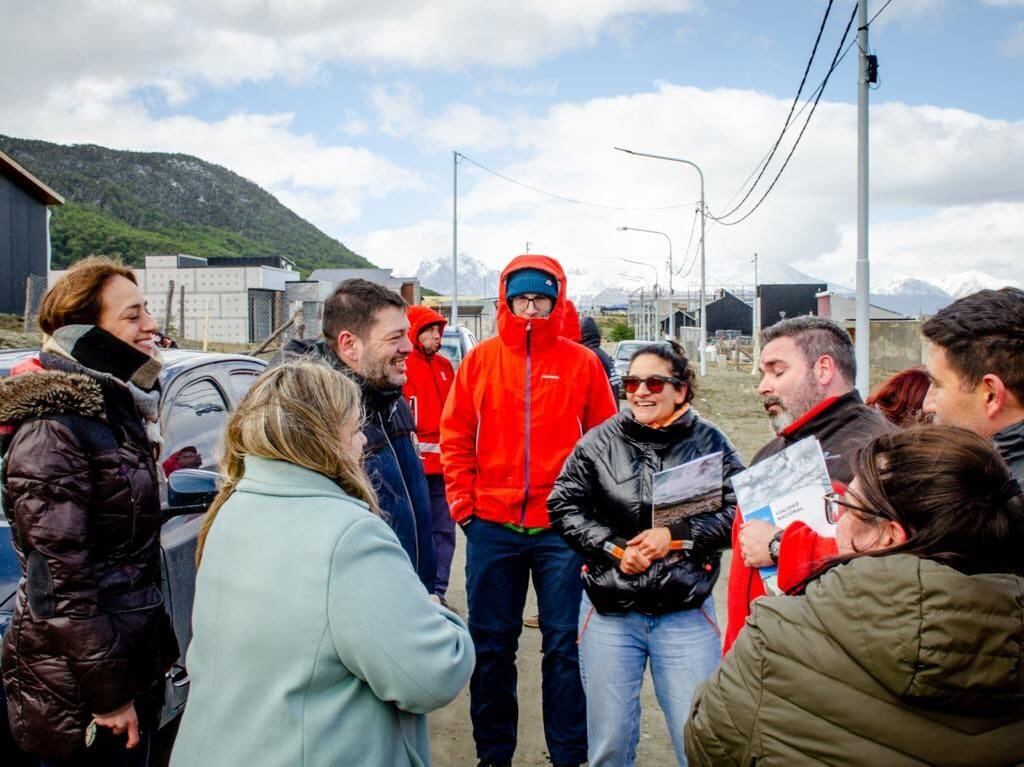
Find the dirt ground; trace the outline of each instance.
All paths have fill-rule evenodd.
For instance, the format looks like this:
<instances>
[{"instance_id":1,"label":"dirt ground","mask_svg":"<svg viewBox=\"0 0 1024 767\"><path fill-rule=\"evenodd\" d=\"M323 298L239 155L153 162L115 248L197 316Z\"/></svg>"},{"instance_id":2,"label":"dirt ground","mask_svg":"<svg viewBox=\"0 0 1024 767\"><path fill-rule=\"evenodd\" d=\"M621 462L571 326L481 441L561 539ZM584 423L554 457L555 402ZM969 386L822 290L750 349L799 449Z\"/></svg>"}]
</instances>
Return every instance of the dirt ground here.
<instances>
[{"instance_id":1,"label":"dirt ground","mask_svg":"<svg viewBox=\"0 0 1024 767\"><path fill-rule=\"evenodd\" d=\"M715 423L730 437L745 462L749 461L758 448L770 439L772 435L755 389L757 380L748 366L737 372L734 366L708 366L708 375L699 381L695 407L702 416ZM549 764L543 735L540 684L540 631L524 627L518 656L520 717L518 743L515 764L520 767L539 767ZM475 765L475 753L469 716L469 694L467 689L450 706L430 716L433 760L439 767ZM636 762L639 767L675 764L674 751L648 674L645 681L642 697L641 733ZM465 616L464 540L460 533L448 599ZM726 601L724 576L716 586L714 597L719 624L724 627ZM531 588L526 614L536 614L536 598ZM726 552L723 562L723 573L727 573L730 553Z\"/></svg>"}]
</instances>

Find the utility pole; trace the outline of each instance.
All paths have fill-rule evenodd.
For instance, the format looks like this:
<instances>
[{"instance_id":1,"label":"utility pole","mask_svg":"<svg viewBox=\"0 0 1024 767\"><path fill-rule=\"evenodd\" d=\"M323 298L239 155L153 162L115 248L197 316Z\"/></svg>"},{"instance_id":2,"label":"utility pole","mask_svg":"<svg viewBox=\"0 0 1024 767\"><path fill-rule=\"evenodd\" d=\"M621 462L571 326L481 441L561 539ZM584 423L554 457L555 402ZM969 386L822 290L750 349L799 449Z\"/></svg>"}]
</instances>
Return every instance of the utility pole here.
<instances>
[{"instance_id":1,"label":"utility pole","mask_svg":"<svg viewBox=\"0 0 1024 767\"><path fill-rule=\"evenodd\" d=\"M873 79L868 70L877 66L876 60L869 53L867 1L860 0L858 7L858 36L859 58L858 79L857 180L857 247L856 280L857 297L856 304L856 333L855 346L857 370L856 385L862 396L867 396L869 388L870 358L870 271L868 234L869 192L869 85Z\"/></svg>"},{"instance_id":2,"label":"utility pole","mask_svg":"<svg viewBox=\"0 0 1024 767\"><path fill-rule=\"evenodd\" d=\"M453 295L450 316L452 328L456 328L458 324L458 254L457 235L458 161L459 155L458 151L453 151L453 244L452 249L453 287Z\"/></svg>"},{"instance_id":3,"label":"utility pole","mask_svg":"<svg viewBox=\"0 0 1024 767\"><path fill-rule=\"evenodd\" d=\"M757 375L759 371L758 366L760 354L760 332L761 328L760 313L759 285L758 274L758 255L755 251L753 259L754 269L754 293L753 318L753 352L752 375Z\"/></svg>"}]
</instances>

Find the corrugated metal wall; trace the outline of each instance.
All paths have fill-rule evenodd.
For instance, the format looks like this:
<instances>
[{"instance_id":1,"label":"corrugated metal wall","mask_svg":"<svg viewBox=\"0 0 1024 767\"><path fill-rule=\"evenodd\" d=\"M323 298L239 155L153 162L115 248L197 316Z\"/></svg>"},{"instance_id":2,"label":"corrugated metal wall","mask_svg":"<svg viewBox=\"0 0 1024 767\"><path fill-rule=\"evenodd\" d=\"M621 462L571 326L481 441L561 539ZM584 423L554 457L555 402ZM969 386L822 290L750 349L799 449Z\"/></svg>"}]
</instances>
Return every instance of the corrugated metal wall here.
<instances>
[{"instance_id":1,"label":"corrugated metal wall","mask_svg":"<svg viewBox=\"0 0 1024 767\"><path fill-rule=\"evenodd\" d=\"M22 314L24 310L26 281L30 274L46 277L48 268L46 207L6 179L0 176L0 313Z\"/></svg>"}]
</instances>

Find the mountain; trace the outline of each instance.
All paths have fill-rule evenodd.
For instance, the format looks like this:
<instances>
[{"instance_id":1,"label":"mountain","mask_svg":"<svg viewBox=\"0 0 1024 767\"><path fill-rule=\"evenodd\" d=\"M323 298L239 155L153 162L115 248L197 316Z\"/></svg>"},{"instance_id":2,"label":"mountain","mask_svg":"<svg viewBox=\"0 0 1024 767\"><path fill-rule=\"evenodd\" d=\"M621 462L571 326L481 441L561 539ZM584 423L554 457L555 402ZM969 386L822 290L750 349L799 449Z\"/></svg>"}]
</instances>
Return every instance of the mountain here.
<instances>
[{"instance_id":1,"label":"mountain","mask_svg":"<svg viewBox=\"0 0 1024 767\"><path fill-rule=\"evenodd\" d=\"M971 270L950 275L939 280L939 285L954 298L960 298L983 289L998 289L1004 287L1024 288L1024 284L1019 281L1002 279L977 270Z\"/></svg>"},{"instance_id":2,"label":"mountain","mask_svg":"<svg viewBox=\"0 0 1024 767\"><path fill-rule=\"evenodd\" d=\"M67 199L66 205L51 208L52 267L61 268L92 253L118 256L128 264L141 264L145 255L157 253L185 253L198 256L283 256L295 262L304 274L316 268L360 267L372 264L297 215L257 185L220 166L189 155L122 151L91 145L61 145L0 135L0 149Z\"/></svg>"},{"instance_id":3,"label":"mountain","mask_svg":"<svg viewBox=\"0 0 1024 767\"><path fill-rule=\"evenodd\" d=\"M458 260L459 296L496 296L500 272L489 267L480 261L464 254L460 254ZM442 256L421 263L415 276L419 279L422 286L432 289L443 295L451 295L453 291L452 260L450 256Z\"/></svg>"}]
</instances>

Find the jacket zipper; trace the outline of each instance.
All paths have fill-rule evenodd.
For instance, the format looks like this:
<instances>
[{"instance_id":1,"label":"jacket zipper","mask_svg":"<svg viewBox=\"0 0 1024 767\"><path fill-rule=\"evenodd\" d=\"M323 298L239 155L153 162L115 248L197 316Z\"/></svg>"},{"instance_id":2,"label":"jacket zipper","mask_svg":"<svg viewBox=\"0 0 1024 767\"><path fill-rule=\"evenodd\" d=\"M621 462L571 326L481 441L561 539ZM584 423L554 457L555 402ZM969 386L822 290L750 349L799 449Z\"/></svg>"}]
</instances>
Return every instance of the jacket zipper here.
<instances>
[{"instance_id":1,"label":"jacket zipper","mask_svg":"<svg viewBox=\"0 0 1024 767\"><path fill-rule=\"evenodd\" d=\"M404 490L409 506L414 532L415 567L418 575L419 571L420 556L417 519L415 507L412 501L402 470L401 462L395 450L385 427L384 420L382 414L378 412L378 417L384 437L392 454L396 461Z\"/></svg>"},{"instance_id":2,"label":"jacket zipper","mask_svg":"<svg viewBox=\"0 0 1024 767\"><path fill-rule=\"evenodd\" d=\"M531 352L531 343L532 323L528 321L526 327L526 370L525 409L525 461L524 474L525 478L524 495L521 509L520 526L525 527L527 509L529 497L530 479L530 434L531 412L531 373L532 369Z\"/></svg>"}]
</instances>

